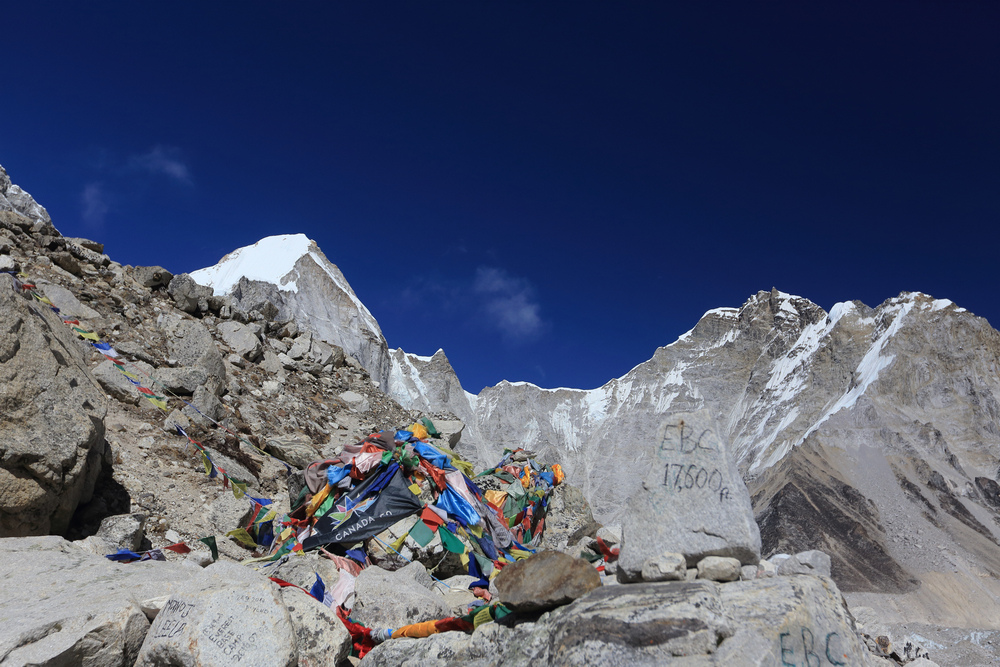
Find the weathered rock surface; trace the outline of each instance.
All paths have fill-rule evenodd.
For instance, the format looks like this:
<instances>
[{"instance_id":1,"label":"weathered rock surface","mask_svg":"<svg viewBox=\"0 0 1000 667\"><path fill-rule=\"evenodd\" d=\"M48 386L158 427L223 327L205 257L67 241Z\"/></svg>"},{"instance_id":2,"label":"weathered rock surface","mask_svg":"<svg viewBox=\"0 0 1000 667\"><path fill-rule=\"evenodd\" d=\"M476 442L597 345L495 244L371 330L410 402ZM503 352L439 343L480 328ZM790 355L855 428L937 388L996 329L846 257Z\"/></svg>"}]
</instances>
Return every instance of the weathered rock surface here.
<instances>
[{"instance_id":1,"label":"weathered rock surface","mask_svg":"<svg viewBox=\"0 0 1000 667\"><path fill-rule=\"evenodd\" d=\"M783 561L777 568L777 574L782 576L798 574L813 574L830 577L831 561L829 556L821 551L812 550L796 554Z\"/></svg>"},{"instance_id":2,"label":"weathered rock surface","mask_svg":"<svg viewBox=\"0 0 1000 667\"><path fill-rule=\"evenodd\" d=\"M180 565L158 562L135 563L124 566L87 552L57 536L0 539L0 642L0 662L12 665L35 664L83 665L127 667L133 664L150 624L137 602L191 586L190 570Z\"/></svg>"},{"instance_id":3,"label":"weathered rock surface","mask_svg":"<svg viewBox=\"0 0 1000 667\"><path fill-rule=\"evenodd\" d=\"M255 360L261 355L262 349L261 341L248 326L238 322L228 321L219 324L217 329L223 340L235 353L251 361Z\"/></svg>"},{"instance_id":4,"label":"weathered rock surface","mask_svg":"<svg viewBox=\"0 0 1000 667\"><path fill-rule=\"evenodd\" d=\"M542 551L528 558L505 567L495 581L499 599L510 608L520 611L537 611L562 605L578 598L601 585L600 577L594 568L584 560L555 551Z\"/></svg>"},{"instance_id":5,"label":"weathered rock surface","mask_svg":"<svg viewBox=\"0 0 1000 667\"><path fill-rule=\"evenodd\" d=\"M323 667L337 664L350 654L352 643L350 635L334 611L299 590L285 588L281 591L283 602L288 611L296 637L298 667Z\"/></svg>"},{"instance_id":6,"label":"weathered rock surface","mask_svg":"<svg viewBox=\"0 0 1000 667\"><path fill-rule=\"evenodd\" d=\"M456 664L522 666L542 664L575 665L667 665L735 667L782 665L866 665L867 656L837 589L830 580L816 577L792 577L756 582L717 584L709 581L649 583L600 587L578 600L542 616L538 621L509 628L495 623L479 627L471 637L451 632L418 641L391 640L373 650L361 665L441 665Z\"/></svg>"},{"instance_id":7,"label":"weathered rock surface","mask_svg":"<svg viewBox=\"0 0 1000 667\"><path fill-rule=\"evenodd\" d=\"M646 560L642 565L641 576L642 580L652 582L658 581L681 580L685 579L687 569L686 558L681 554L666 552Z\"/></svg>"},{"instance_id":8,"label":"weathered rock surface","mask_svg":"<svg viewBox=\"0 0 1000 667\"><path fill-rule=\"evenodd\" d=\"M235 664L257 666L293 667L298 662L297 637L278 586L240 566L231 565L225 572L240 580L226 586L215 586L209 590L177 593L172 595L152 623L137 657L136 666L185 665L223 666ZM220 563L203 570L208 573L219 569ZM245 577L230 568L244 569Z\"/></svg>"},{"instance_id":9,"label":"weathered rock surface","mask_svg":"<svg viewBox=\"0 0 1000 667\"><path fill-rule=\"evenodd\" d=\"M209 310L208 300L213 294L212 289L198 284L193 280L189 274L183 273L174 276L170 279L167 290L179 309L188 313L205 312Z\"/></svg>"},{"instance_id":10,"label":"weathered rock surface","mask_svg":"<svg viewBox=\"0 0 1000 667\"><path fill-rule=\"evenodd\" d=\"M541 546L548 549L565 549L571 545L575 545L581 538L595 535L600 525L594 519L590 506L581 490L571 484L565 482L556 486L549 501L549 514L546 519L545 529Z\"/></svg>"},{"instance_id":11,"label":"weathered rock surface","mask_svg":"<svg viewBox=\"0 0 1000 667\"><path fill-rule=\"evenodd\" d=\"M698 579L705 579L720 582L730 582L740 579L742 571L739 559L714 556L709 556L700 560L697 565L698 575Z\"/></svg>"},{"instance_id":12,"label":"weathered rock surface","mask_svg":"<svg viewBox=\"0 0 1000 667\"><path fill-rule=\"evenodd\" d=\"M77 505L91 496L105 454L104 425L107 403L103 392L86 367L84 349L71 332L49 308L15 292L13 279L8 275L0 275L0 412L4 417L0 422L0 536L34 535L64 531Z\"/></svg>"},{"instance_id":13,"label":"weathered rock surface","mask_svg":"<svg viewBox=\"0 0 1000 667\"><path fill-rule=\"evenodd\" d=\"M222 355L205 325L199 321L187 319L171 315L159 317L157 325L165 334L169 355L181 366L198 366L221 382L225 382L226 372Z\"/></svg>"},{"instance_id":14,"label":"weathered rock surface","mask_svg":"<svg viewBox=\"0 0 1000 667\"><path fill-rule=\"evenodd\" d=\"M432 592L416 581L410 575L387 571L377 567L369 567L361 572L355 583L356 600L352 612L352 618L371 627L382 628L394 628L409 624L442 618L450 615L450 609L441 596Z\"/></svg>"},{"instance_id":15,"label":"weathered rock surface","mask_svg":"<svg viewBox=\"0 0 1000 667\"><path fill-rule=\"evenodd\" d=\"M723 556L737 558L741 563L756 564L760 557L760 535L754 518L749 495L715 423L706 410L692 413L678 413L663 424L660 437L655 444L657 463L645 474L642 488L629 499L628 508L622 523L623 537L618 573L619 580L630 581L639 579L644 561L666 551L681 552L692 566L706 556Z\"/></svg>"}]
</instances>

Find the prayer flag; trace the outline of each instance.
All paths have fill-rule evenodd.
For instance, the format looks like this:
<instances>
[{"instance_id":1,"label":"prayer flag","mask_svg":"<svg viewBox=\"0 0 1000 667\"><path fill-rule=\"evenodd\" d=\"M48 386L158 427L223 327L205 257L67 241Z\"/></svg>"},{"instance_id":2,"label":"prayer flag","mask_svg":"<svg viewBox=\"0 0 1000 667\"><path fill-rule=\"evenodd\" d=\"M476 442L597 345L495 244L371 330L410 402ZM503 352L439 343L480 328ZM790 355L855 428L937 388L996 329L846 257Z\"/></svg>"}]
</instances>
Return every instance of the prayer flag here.
<instances>
[{"instance_id":1,"label":"prayer flag","mask_svg":"<svg viewBox=\"0 0 1000 667\"><path fill-rule=\"evenodd\" d=\"M176 553L183 554L189 553L191 550L184 542L180 542L175 544L163 547L165 549L172 551Z\"/></svg>"},{"instance_id":2,"label":"prayer flag","mask_svg":"<svg viewBox=\"0 0 1000 667\"><path fill-rule=\"evenodd\" d=\"M199 541L205 544L209 547L212 555L213 561L218 560L218 550L215 535L199 539Z\"/></svg>"},{"instance_id":3,"label":"prayer flag","mask_svg":"<svg viewBox=\"0 0 1000 667\"><path fill-rule=\"evenodd\" d=\"M226 537L231 537L244 546L251 548L256 548L257 544L250 535L244 528L238 528L226 533Z\"/></svg>"},{"instance_id":4,"label":"prayer flag","mask_svg":"<svg viewBox=\"0 0 1000 667\"><path fill-rule=\"evenodd\" d=\"M439 536L441 537L442 543L446 550L458 554L465 554L465 546L459 538L452 533L446 528L442 526L438 531Z\"/></svg>"},{"instance_id":5,"label":"prayer flag","mask_svg":"<svg viewBox=\"0 0 1000 667\"><path fill-rule=\"evenodd\" d=\"M411 529L408 535L422 547L423 547L432 541L434 534L424 521L417 521Z\"/></svg>"}]
</instances>

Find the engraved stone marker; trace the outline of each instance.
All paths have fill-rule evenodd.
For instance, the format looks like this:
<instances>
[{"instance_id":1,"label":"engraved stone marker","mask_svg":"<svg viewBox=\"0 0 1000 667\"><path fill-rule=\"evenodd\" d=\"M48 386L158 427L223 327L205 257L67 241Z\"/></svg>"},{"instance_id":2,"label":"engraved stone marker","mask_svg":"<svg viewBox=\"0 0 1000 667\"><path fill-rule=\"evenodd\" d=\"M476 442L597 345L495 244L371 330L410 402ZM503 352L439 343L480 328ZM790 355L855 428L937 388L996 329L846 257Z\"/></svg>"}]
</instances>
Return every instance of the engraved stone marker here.
<instances>
[{"instance_id":1,"label":"engraved stone marker","mask_svg":"<svg viewBox=\"0 0 1000 667\"><path fill-rule=\"evenodd\" d=\"M663 423L656 441L654 463L646 473L642 486L629 499L622 527L623 539L618 572L620 581L639 580L644 560L666 552L682 552L691 568L704 556L726 556L739 559L743 564L756 564L760 558L761 541L758 527L754 520L749 494L708 410L674 414Z\"/></svg>"}]
</instances>

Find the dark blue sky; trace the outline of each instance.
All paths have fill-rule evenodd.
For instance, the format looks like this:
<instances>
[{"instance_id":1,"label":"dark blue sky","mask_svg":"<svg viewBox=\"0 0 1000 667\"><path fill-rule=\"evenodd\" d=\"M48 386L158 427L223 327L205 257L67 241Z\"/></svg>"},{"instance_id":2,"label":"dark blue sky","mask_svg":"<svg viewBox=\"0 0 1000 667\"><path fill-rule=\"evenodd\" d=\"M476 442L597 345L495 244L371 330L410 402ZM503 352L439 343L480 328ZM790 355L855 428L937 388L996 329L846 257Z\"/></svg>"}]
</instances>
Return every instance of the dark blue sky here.
<instances>
[{"instance_id":1,"label":"dark blue sky","mask_svg":"<svg viewBox=\"0 0 1000 667\"><path fill-rule=\"evenodd\" d=\"M873 306L903 290L929 292L999 323L994 255L1000 214L1000 4L992 0L823 2L576 2L21 3L4 9L0 164L48 209L62 234L97 239L122 264L160 264L177 273L210 265L231 250L272 234L303 232L317 241L378 319L391 346L426 355L443 346L470 391L504 379L589 388L620 375L692 326L710 307L739 305L755 291L777 287L822 305L858 298Z\"/></svg>"}]
</instances>

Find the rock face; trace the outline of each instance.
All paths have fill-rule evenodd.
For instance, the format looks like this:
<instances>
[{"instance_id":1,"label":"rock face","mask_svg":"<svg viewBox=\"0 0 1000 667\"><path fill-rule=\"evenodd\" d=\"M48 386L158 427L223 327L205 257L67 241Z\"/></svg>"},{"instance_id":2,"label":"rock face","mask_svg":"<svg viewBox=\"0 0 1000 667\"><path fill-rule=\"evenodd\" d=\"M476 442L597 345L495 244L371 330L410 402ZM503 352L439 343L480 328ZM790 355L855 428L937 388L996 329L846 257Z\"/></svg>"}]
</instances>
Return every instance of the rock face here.
<instances>
[{"instance_id":1,"label":"rock face","mask_svg":"<svg viewBox=\"0 0 1000 667\"><path fill-rule=\"evenodd\" d=\"M623 536L618 573L620 580L629 581L640 578L644 561L667 551L683 553L691 567L707 556L726 556L736 558L744 564L756 564L760 558L760 535L754 519L748 492L718 432L718 427L706 410L676 414L663 424L660 436L654 446L658 463L646 473L642 488L630 498L622 524Z\"/></svg>"},{"instance_id":2,"label":"rock face","mask_svg":"<svg viewBox=\"0 0 1000 667\"><path fill-rule=\"evenodd\" d=\"M0 440L3 444L0 462L0 536L36 535L65 530L77 505L90 499L105 452L103 419L107 411L107 401L100 387L86 368L82 345L49 308L15 292L14 280L9 275L0 275L0 415Z\"/></svg>"}]
</instances>

